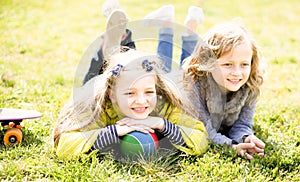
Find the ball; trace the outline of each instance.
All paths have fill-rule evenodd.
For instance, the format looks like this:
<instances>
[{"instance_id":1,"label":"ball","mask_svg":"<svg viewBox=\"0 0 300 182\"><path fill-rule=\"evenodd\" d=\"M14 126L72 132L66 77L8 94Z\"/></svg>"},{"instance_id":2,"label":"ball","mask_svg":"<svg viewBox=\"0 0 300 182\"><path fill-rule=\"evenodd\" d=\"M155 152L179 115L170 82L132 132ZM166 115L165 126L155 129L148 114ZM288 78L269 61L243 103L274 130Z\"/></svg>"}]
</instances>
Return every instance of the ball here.
<instances>
[{"instance_id":1,"label":"ball","mask_svg":"<svg viewBox=\"0 0 300 182\"><path fill-rule=\"evenodd\" d=\"M144 133L136 131L133 131L123 136L121 140L121 149L122 153L126 156L132 157L141 156L150 156L156 152L158 150L159 146L158 138L156 134L154 133Z\"/></svg>"}]
</instances>

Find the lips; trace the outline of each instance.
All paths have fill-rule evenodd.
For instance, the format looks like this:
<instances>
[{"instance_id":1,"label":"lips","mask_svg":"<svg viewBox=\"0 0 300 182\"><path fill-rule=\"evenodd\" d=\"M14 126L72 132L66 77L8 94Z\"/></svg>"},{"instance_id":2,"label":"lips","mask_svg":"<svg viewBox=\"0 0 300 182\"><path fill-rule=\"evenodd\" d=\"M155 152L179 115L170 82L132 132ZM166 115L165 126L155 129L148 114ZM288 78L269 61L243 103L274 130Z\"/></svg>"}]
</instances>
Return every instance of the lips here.
<instances>
[{"instance_id":1,"label":"lips","mask_svg":"<svg viewBox=\"0 0 300 182\"><path fill-rule=\"evenodd\" d=\"M136 107L131 109L133 110L133 111L137 113L143 113L149 108L147 107Z\"/></svg>"},{"instance_id":2,"label":"lips","mask_svg":"<svg viewBox=\"0 0 300 182\"><path fill-rule=\"evenodd\" d=\"M226 80L233 84L237 84L241 82L240 81L243 79L228 79Z\"/></svg>"}]
</instances>

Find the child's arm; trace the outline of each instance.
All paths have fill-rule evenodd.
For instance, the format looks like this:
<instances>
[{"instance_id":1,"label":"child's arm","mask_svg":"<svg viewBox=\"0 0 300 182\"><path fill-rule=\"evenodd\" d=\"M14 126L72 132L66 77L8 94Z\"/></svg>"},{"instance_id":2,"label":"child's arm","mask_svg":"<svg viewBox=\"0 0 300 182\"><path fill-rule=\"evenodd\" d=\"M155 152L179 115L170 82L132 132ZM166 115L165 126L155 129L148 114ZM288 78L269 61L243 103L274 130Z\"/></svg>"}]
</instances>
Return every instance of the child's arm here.
<instances>
[{"instance_id":1,"label":"child's arm","mask_svg":"<svg viewBox=\"0 0 300 182\"><path fill-rule=\"evenodd\" d=\"M147 133L152 132L155 130L161 134L173 145L177 148L180 149L184 148L181 150L186 152L185 148L187 147L181 133L181 128L175 124L174 124L163 118L159 117L154 117L150 116L145 119L141 120L137 120L129 118L126 118L117 122L117 126L122 126L132 128L136 129L135 130Z\"/></svg>"},{"instance_id":2,"label":"child's arm","mask_svg":"<svg viewBox=\"0 0 300 182\"><path fill-rule=\"evenodd\" d=\"M185 143L181 134L180 129L177 125L173 124L167 120L163 119L164 121L164 129L157 131L159 132L169 139L169 140L172 144L180 146L184 146L185 144Z\"/></svg>"},{"instance_id":3,"label":"child's arm","mask_svg":"<svg viewBox=\"0 0 300 182\"><path fill-rule=\"evenodd\" d=\"M169 141L173 144L182 146L185 144L184 143L179 127L165 119L158 117L152 117L150 116L143 120L137 120L129 118L123 119L117 122L117 126L122 126L132 128L139 131L147 133L149 132L153 132L157 129L159 133L160 133L169 139Z\"/></svg>"},{"instance_id":4,"label":"child's arm","mask_svg":"<svg viewBox=\"0 0 300 182\"><path fill-rule=\"evenodd\" d=\"M253 131L252 129L254 121L255 106L251 106L247 105L243 107L241 111L238 119L233 125L228 133L229 137L233 139L238 143L242 143L244 142L243 139L244 138L247 136L253 135Z\"/></svg>"},{"instance_id":5,"label":"child's arm","mask_svg":"<svg viewBox=\"0 0 300 182\"><path fill-rule=\"evenodd\" d=\"M192 155L196 155L203 154L207 150L208 146L208 138L206 130L202 122L194 118L184 114L182 110L173 106L165 101L160 108L156 111L160 117L149 117L144 120L138 120L130 119L117 122L117 125L126 125L132 127L136 126L138 128L137 124L141 124L140 127L149 126L148 132L154 132L149 129L157 129L161 131L170 141L175 147L182 151ZM167 121L162 120L163 117Z\"/></svg>"},{"instance_id":6,"label":"child's arm","mask_svg":"<svg viewBox=\"0 0 300 182\"><path fill-rule=\"evenodd\" d=\"M237 143L236 142L226 136L221 134L222 133L217 132L215 128L213 128L212 124L211 119L207 119L209 120L200 120L204 123L209 136L209 137L213 143L218 144L222 144L220 145L226 144L230 148L233 143Z\"/></svg>"},{"instance_id":7,"label":"child's arm","mask_svg":"<svg viewBox=\"0 0 300 182\"><path fill-rule=\"evenodd\" d=\"M85 131L80 131L76 130L76 131L65 132L61 134L58 142L56 148L56 152L59 158L60 157L71 157L79 155L87 152L90 150L94 143L97 138L98 134L101 129L95 129L91 130Z\"/></svg>"},{"instance_id":8,"label":"child's arm","mask_svg":"<svg viewBox=\"0 0 300 182\"><path fill-rule=\"evenodd\" d=\"M176 125L179 129L185 144L184 146L174 145L177 148L182 151L192 155L197 155L202 154L207 150L208 146L208 136L205 127L202 122L188 115L184 114L182 110L178 108L170 107L169 106L171 105L166 104L164 108L163 110L162 108L161 114L165 112L165 119L166 119L170 122Z\"/></svg>"},{"instance_id":9,"label":"child's arm","mask_svg":"<svg viewBox=\"0 0 300 182\"><path fill-rule=\"evenodd\" d=\"M106 127L101 129L98 135L97 139L94 144L92 148L92 149L103 150L107 147L111 145L111 144L115 144L120 143L119 137L122 136L126 135L126 134L136 130L138 131L145 132L149 132L148 129L149 127L139 124L135 126L121 125L118 124L114 125L110 125ZM126 118L122 120L127 120L127 118Z\"/></svg>"},{"instance_id":10,"label":"child's arm","mask_svg":"<svg viewBox=\"0 0 300 182\"><path fill-rule=\"evenodd\" d=\"M106 149L106 148L112 144L119 143L120 141L118 136L120 136L118 133L116 125L110 125L108 126L103 128L97 129L93 129L85 131L79 131L79 130L67 132L62 133L56 148L56 152L59 157L70 157L82 154L87 152L91 149L96 149L101 151ZM131 128L121 127L121 129L119 129L119 132L125 134L134 130Z\"/></svg>"},{"instance_id":11,"label":"child's arm","mask_svg":"<svg viewBox=\"0 0 300 182\"><path fill-rule=\"evenodd\" d=\"M116 126L114 125L110 125L104 128L100 129L98 136L93 146L92 145L92 149L103 150L108 146L110 146L112 144L120 143L120 140L117 133Z\"/></svg>"},{"instance_id":12,"label":"child's arm","mask_svg":"<svg viewBox=\"0 0 300 182\"><path fill-rule=\"evenodd\" d=\"M173 122L177 122L176 125L180 128L180 132L186 145L184 146L174 146L176 147L182 151L192 155L199 155L204 153L208 148L208 135L206 131L205 127L202 122L194 118L187 115L184 115L182 119L181 117L179 120Z\"/></svg>"},{"instance_id":13,"label":"child's arm","mask_svg":"<svg viewBox=\"0 0 300 182\"><path fill-rule=\"evenodd\" d=\"M252 106L247 105L242 108L241 112L237 121L232 127L229 132L229 136L235 140L236 140L238 144L237 145L233 145L233 148L237 149L238 153L242 156L246 155L247 159L251 159L253 158L252 154L257 154L262 157L264 156L264 152L265 144L253 134L252 126L253 126L255 107L255 101Z\"/></svg>"},{"instance_id":14,"label":"child's arm","mask_svg":"<svg viewBox=\"0 0 300 182\"><path fill-rule=\"evenodd\" d=\"M200 97L199 101L196 106L198 114L198 119L203 122L208 133L208 135L212 142L218 144L227 144L227 146L231 147L232 143L236 143L233 140L224 135L223 135L216 130L213 126L212 121L210 117L210 114L208 110L205 106L205 102Z\"/></svg>"}]
</instances>

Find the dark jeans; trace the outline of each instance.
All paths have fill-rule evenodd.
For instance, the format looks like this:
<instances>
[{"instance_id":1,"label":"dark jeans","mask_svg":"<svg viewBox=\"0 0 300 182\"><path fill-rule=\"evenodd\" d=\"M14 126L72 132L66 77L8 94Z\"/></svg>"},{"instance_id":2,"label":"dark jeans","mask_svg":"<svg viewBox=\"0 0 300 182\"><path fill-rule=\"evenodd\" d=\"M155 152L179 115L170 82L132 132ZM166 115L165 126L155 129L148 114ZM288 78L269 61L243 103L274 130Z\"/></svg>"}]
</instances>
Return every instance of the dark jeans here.
<instances>
[{"instance_id":1,"label":"dark jeans","mask_svg":"<svg viewBox=\"0 0 300 182\"><path fill-rule=\"evenodd\" d=\"M84 78L83 83L84 84L91 79L96 76L102 74L105 68L106 62L104 59L103 53L102 49L99 49L96 56L92 58L89 69ZM136 48L135 44L132 40L132 34L130 30L126 29L126 31L127 35L125 39L121 41L121 46L129 47L128 48L127 50ZM121 49L126 51L126 47L125 49Z\"/></svg>"}]
</instances>

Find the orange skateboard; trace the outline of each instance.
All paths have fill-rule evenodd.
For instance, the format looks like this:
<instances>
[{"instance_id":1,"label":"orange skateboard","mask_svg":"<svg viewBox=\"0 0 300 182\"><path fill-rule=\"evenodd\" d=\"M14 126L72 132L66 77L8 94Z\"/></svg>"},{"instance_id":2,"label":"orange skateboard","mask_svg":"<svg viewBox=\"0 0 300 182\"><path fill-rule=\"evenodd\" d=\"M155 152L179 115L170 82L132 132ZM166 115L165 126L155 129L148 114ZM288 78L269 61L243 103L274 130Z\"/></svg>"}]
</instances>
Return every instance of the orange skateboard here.
<instances>
[{"instance_id":1,"label":"orange skateboard","mask_svg":"<svg viewBox=\"0 0 300 182\"><path fill-rule=\"evenodd\" d=\"M10 146L15 145L19 143L21 143L23 135L22 134L21 128L23 127L23 122L21 122L25 119L32 119L41 117L41 113L38 112L33 110L16 109L6 108L0 108L0 121L1 125L0 126L0 130L4 130L5 134L3 140L5 145Z\"/></svg>"}]
</instances>

